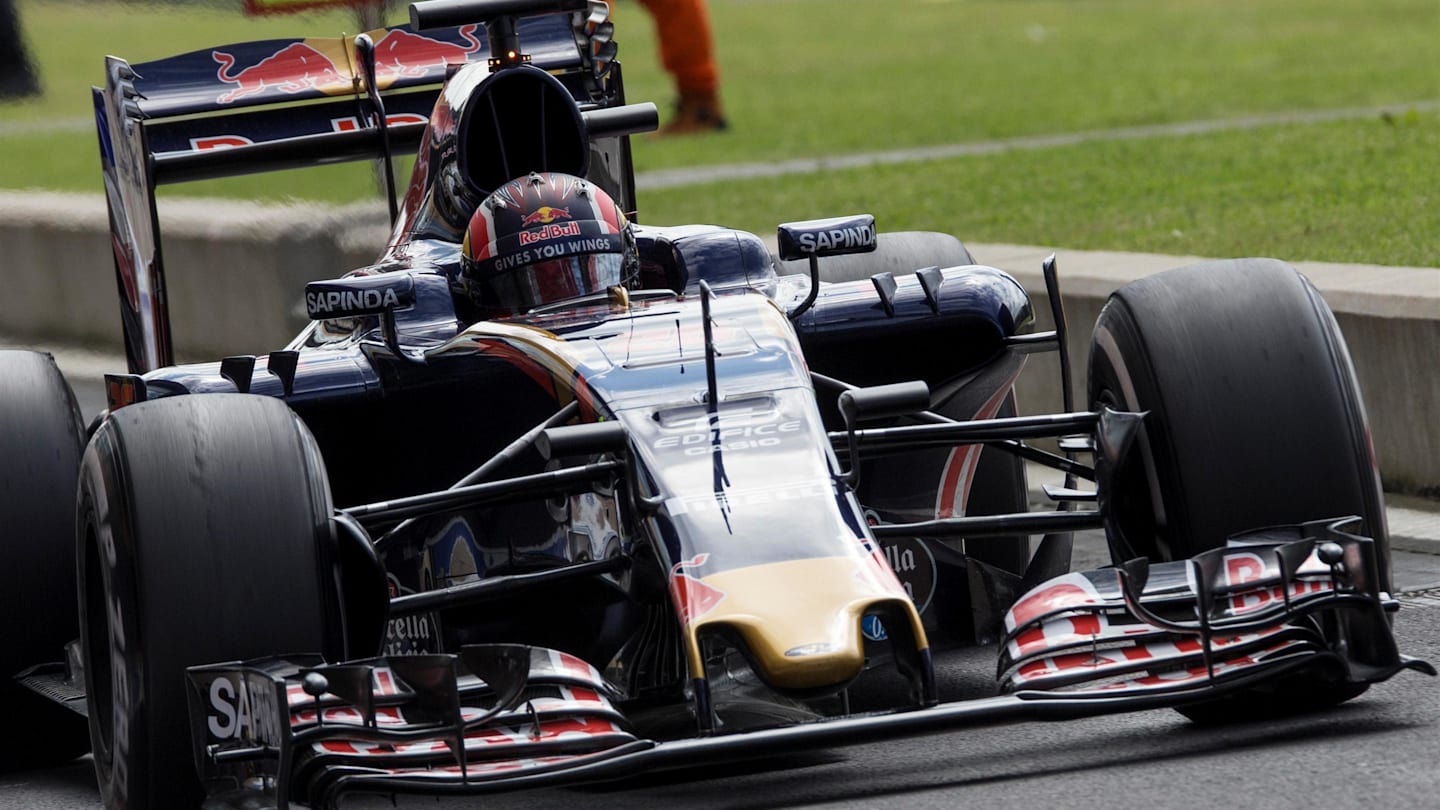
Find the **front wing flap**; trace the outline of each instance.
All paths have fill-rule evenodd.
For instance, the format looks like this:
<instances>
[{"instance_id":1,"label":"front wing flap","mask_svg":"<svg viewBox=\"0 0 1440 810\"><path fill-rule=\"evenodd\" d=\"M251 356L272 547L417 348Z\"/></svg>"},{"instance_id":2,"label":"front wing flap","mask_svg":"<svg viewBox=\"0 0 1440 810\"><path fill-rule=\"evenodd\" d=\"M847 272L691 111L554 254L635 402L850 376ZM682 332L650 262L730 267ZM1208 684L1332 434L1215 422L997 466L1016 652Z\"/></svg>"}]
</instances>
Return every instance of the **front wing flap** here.
<instances>
[{"instance_id":1,"label":"front wing flap","mask_svg":"<svg viewBox=\"0 0 1440 810\"><path fill-rule=\"evenodd\" d=\"M188 673L197 768L215 806L250 806L259 792L283 810L293 800L319 807L336 806L344 795L358 792L481 793L627 777L642 771L758 756L802 746L838 746L950 729L1037 720L1058 720L1185 705L1319 671L1352 684L1381 681L1406 668L1436 674L1428 663L1399 654L1385 613L1397 603L1381 590L1373 540L1346 532L1348 521L1325 521L1250 533L1191 560L1150 566L1144 562L1055 578L1024 595L1007 614L998 670L1002 695L908 710L819 720L787 727L662 742L637 737L615 704L623 697L587 662L557 651L511 645L474 645L454 655L393 656L334 665L304 655L191 668Z\"/></svg>"},{"instance_id":2,"label":"front wing flap","mask_svg":"<svg viewBox=\"0 0 1440 810\"><path fill-rule=\"evenodd\" d=\"M1049 581L1022 596L1007 613L998 676L1002 689L1092 693L1167 691L1194 685L1215 685L1248 671L1262 671L1280 661L1306 659L1313 665L1330 667L1336 679L1358 684L1384 680L1406 666L1432 672L1428 665L1399 654L1385 613L1399 606L1382 588L1374 540L1348 531L1359 526L1358 517L1263 529L1231 537L1226 546L1180 561L1150 566L1143 558L1118 567L1072 573Z\"/></svg>"},{"instance_id":3,"label":"front wing flap","mask_svg":"<svg viewBox=\"0 0 1440 810\"><path fill-rule=\"evenodd\" d=\"M291 797L322 805L338 780L388 783L442 779L453 770L455 780L478 784L520 773L546 771L586 761L636 742L614 704L617 694L596 669L574 656L551 650L509 645L480 645L463 648L458 655L391 656L328 666L314 656L291 656L190 668L186 673L197 771L212 797L241 799L259 792L272 794L281 809Z\"/></svg>"}]
</instances>

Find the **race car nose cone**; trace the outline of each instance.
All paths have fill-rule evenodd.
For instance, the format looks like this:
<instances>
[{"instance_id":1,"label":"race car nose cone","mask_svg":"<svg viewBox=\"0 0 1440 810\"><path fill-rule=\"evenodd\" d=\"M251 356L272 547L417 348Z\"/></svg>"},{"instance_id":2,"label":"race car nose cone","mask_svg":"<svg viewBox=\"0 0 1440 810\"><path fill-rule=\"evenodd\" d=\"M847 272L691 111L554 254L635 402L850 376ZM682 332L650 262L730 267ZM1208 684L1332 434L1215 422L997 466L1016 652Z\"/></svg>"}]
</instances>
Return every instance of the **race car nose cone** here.
<instances>
[{"instance_id":1,"label":"race car nose cone","mask_svg":"<svg viewBox=\"0 0 1440 810\"><path fill-rule=\"evenodd\" d=\"M863 557L835 557L781 562L726 571L702 578L705 586L724 597L687 627L693 640L706 631L728 631L727 636L742 640L759 677L774 689L812 692L843 688L862 671L865 658L860 623L866 614L879 608L900 609L911 615L921 646L926 642L912 603L894 585L877 576Z\"/></svg>"}]
</instances>

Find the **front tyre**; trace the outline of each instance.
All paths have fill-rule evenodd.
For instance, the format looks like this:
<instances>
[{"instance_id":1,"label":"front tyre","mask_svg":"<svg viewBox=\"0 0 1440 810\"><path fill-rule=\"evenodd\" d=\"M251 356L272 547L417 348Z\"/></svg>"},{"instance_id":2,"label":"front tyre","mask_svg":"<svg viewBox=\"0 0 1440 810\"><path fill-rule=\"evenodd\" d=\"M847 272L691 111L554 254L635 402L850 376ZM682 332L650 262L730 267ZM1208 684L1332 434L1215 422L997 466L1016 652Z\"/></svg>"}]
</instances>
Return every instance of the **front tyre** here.
<instances>
[{"instance_id":1,"label":"front tyre","mask_svg":"<svg viewBox=\"0 0 1440 810\"><path fill-rule=\"evenodd\" d=\"M0 735L0 771L53 765L73 759L89 749L84 720L79 715L20 686L12 676L33 665L63 660L64 646L78 635L74 581L74 495L85 433L74 395L50 356L37 352L0 350L0 528L0 569L7 583L0 590L0 618L11 630L0 645L0 708L11 731Z\"/></svg>"},{"instance_id":2,"label":"front tyre","mask_svg":"<svg viewBox=\"0 0 1440 810\"><path fill-rule=\"evenodd\" d=\"M185 681L186 667L284 653L335 652L335 597L329 491L319 453L309 432L284 403L269 398L237 395L189 395L131 405L112 414L95 435L82 460L79 495L79 540L82 642L89 699L90 732L100 790L107 808L194 807L204 798L194 768Z\"/></svg>"},{"instance_id":3,"label":"front tyre","mask_svg":"<svg viewBox=\"0 0 1440 810\"><path fill-rule=\"evenodd\" d=\"M1203 263L1144 278L1115 291L1097 319L1090 355L1089 398L1093 406L1148 412L1143 433L1114 473L1105 493L1112 557L1116 564L1141 555L1157 561L1184 559L1224 545L1228 536L1245 530L1353 514L1364 518L1364 531L1376 541L1383 588L1390 588L1388 537L1378 473L1370 449L1368 425L1348 353L1334 317L1313 286L1288 264L1266 258ZM1364 686L1340 682L1330 673L1314 673L1311 678L1266 695L1250 692L1224 702L1181 709L1191 719L1228 719L1262 710L1293 711L1339 703L1364 691Z\"/></svg>"},{"instance_id":4,"label":"front tyre","mask_svg":"<svg viewBox=\"0 0 1440 810\"><path fill-rule=\"evenodd\" d=\"M1378 474L1370 453L1368 426L1346 347L1329 309L1312 286L1290 266L1274 260L1248 259L1199 264L1145 278L1117 290L1099 315L1091 348L1089 394L1092 405L1147 412L1144 435L1117 472L1110 494L1114 520L1127 546L1114 549L1116 563L1142 554L1154 560L1183 559L1224 544L1230 534L1257 528L1353 514L1361 516L1388 564L1388 540Z\"/></svg>"}]
</instances>

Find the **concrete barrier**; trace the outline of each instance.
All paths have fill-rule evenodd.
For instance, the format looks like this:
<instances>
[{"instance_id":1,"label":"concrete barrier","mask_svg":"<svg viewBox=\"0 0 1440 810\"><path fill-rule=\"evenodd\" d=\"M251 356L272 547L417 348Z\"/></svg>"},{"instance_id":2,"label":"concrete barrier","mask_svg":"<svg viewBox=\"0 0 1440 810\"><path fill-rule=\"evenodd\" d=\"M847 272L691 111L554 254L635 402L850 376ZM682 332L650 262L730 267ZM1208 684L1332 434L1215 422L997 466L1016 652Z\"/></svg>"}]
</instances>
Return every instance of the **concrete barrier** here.
<instances>
[{"instance_id":1,"label":"concrete barrier","mask_svg":"<svg viewBox=\"0 0 1440 810\"><path fill-rule=\"evenodd\" d=\"M162 200L158 202L173 338L179 359L211 359L228 354L261 353L284 346L306 323L301 294L306 281L333 277L374 260L389 231L383 207L369 203L337 208L310 204L268 206L231 200ZM116 284L104 198L97 195L0 193L0 275L5 293L0 298L0 333L16 338L61 341L102 348L123 347Z\"/></svg>"},{"instance_id":2,"label":"concrete barrier","mask_svg":"<svg viewBox=\"0 0 1440 810\"><path fill-rule=\"evenodd\" d=\"M1372 429L1372 439L1387 490L1440 496L1440 309L1440 269L1366 266L1313 262L1292 263L1315 284L1333 310L1352 356ZM1075 377L1075 402L1083 404L1091 328L1109 293L1131 280L1156 272L1206 260L1201 257L1060 250L1057 257L1069 334L1069 353ZM1035 302L1042 330L1052 328L1040 267L1049 250L1017 245L970 245L978 261L1008 270L1024 284ZM1036 355L1018 390L1022 408L1032 411L1060 408L1058 361L1054 355Z\"/></svg>"},{"instance_id":3,"label":"concrete barrier","mask_svg":"<svg viewBox=\"0 0 1440 810\"><path fill-rule=\"evenodd\" d=\"M159 205L176 348L181 359L210 359L227 354L260 353L282 346L305 324L300 295L307 280L334 277L373 260L389 231L383 208L370 203L338 208L309 205L267 206L229 201L161 200ZM1315 283L1335 311L1352 354L1369 411L1375 448L1389 490L1440 495L1440 270L1298 262L1297 267ZM121 339L104 201L99 196L0 192L0 334L29 342L65 342L118 351ZM1091 325L1109 293L1130 280L1203 258L1058 250L1078 403L1084 404L1084 379ZM1050 328L1039 267L1048 250L1029 246L969 244L977 260L1013 273L1033 295L1043 328ZM1059 410L1061 402L1056 358L1036 355L1020 386L1021 407L1028 412Z\"/></svg>"}]
</instances>

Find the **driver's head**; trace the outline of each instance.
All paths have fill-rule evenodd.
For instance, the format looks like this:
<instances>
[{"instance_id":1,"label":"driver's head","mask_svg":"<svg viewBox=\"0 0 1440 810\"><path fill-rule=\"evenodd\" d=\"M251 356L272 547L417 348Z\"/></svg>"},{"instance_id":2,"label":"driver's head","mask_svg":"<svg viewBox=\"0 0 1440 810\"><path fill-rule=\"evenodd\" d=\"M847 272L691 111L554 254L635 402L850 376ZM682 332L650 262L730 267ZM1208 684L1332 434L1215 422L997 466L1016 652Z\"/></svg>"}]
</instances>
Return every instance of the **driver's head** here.
<instances>
[{"instance_id":1,"label":"driver's head","mask_svg":"<svg viewBox=\"0 0 1440 810\"><path fill-rule=\"evenodd\" d=\"M625 284L638 269L638 259L628 220L604 190L578 177L556 173L535 173L512 181L490 194L471 217L463 242L461 271L457 286L484 317L521 314L536 308Z\"/></svg>"}]
</instances>

